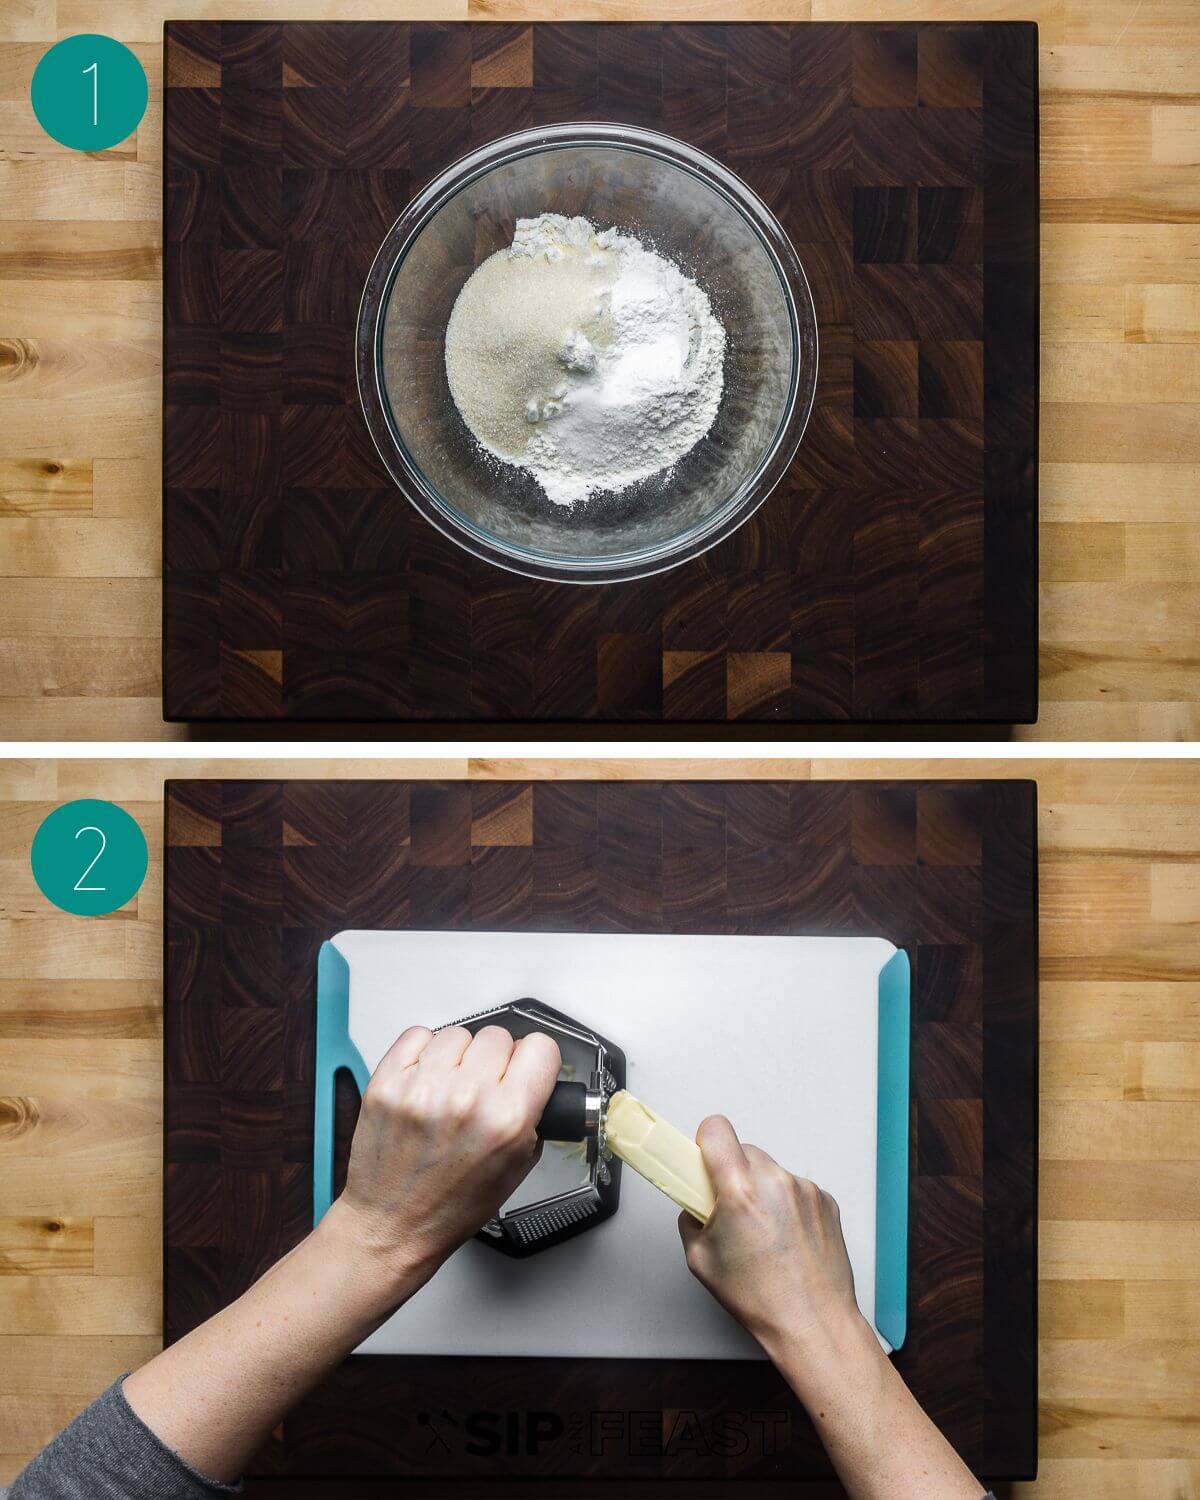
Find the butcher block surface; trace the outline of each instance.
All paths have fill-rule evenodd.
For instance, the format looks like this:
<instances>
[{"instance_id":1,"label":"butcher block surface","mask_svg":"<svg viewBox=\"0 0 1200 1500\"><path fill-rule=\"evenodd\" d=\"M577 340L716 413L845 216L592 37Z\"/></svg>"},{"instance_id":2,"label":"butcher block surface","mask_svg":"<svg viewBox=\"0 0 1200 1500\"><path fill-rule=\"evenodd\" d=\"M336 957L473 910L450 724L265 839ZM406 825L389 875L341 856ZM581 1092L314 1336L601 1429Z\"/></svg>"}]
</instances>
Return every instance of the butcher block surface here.
<instances>
[{"instance_id":1,"label":"butcher block surface","mask_svg":"<svg viewBox=\"0 0 1200 1500\"><path fill-rule=\"evenodd\" d=\"M1038 43L1034 24L167 23L165 64L164 707L168 720L1029 722L1037 713ZM807 434L783 482L745 527L697 561L645 581L592 588L526 580L474 559L420 518L390 482L361 418L351 352L359 295L380 240L416 190L474 146L523 127L594 118L660 129L719 158L763 198L792 238L812 287L820 332L820 380Z\"/></svg>"},{"instance_id":2,"label":"butcher block surface","mask_svg":"<svg viewBox=\"0 0 1200 1500\"><path fill-rule=\"evenodd\" d=\"M896 1361L919 1399L976 1471L993 1478L1031 1474L1036 1455L1036 1170L1037 951L1035 786L1031 782L303 782L170 781L166 788L166 934L165 1333L170 1342L226 1304L307 1231L311 1221L315 960L321 942L348 927L472 930L868 935L885 931L914 964L908 1338ZM590 1359L582 1348L577 1358L352 1358L283 1424L255 1465L259 1473L659 1477L825 1475L829 1468L812 1429L775 1371L765 1363ZM556 1436L528 1449L473 1454L466 1419L479 1413L545 1414ZM738 1453L720 1448L721 1413L743 1413L748 1441ZM636 1437L632 1414L650 1411L668 1446ZM343 1150L358 1106L349 1088L341 1101ZM621 1431L602 1442L608 1412Z\"/></svg>"}]
</instances>

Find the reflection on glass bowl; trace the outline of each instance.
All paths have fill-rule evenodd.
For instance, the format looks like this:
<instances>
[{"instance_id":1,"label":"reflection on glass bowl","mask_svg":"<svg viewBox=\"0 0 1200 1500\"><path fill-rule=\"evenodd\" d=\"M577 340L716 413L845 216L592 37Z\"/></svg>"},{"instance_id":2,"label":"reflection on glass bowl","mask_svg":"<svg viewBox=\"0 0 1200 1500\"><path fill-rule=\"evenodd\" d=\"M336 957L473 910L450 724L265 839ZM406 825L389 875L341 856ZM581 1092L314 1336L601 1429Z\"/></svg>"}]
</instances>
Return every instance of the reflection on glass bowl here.
<instances>
[{"instance_id":1,"label":"reflection on glass bowl","mask_svg":"<svg viewBox=\"0 0 1200 1500\"><path fill-rule=\"evenodd\" d=\"M761 200L721 164L668 136L615 124L569 124L509 135L465 157L429 184L387 234L368 276L358 318L356 356L360 396L371 436L397 485L426 519L475 555L527 576L583 583L610 582L660 572L695 557L731 533L761 505L787 468L803 435L815 393L818 359L817 322L806 277L787 236ZM631 233L680 266L707 294L727 333L723 399L710 432L678 464L616 494L601 494L573 508L554 505L530 474L490 457L474 442L448 391L444 353L445 329L459 291L479 263L511 242L516 220L547 212L575 215Z\"/></svg>"}]
</instances>

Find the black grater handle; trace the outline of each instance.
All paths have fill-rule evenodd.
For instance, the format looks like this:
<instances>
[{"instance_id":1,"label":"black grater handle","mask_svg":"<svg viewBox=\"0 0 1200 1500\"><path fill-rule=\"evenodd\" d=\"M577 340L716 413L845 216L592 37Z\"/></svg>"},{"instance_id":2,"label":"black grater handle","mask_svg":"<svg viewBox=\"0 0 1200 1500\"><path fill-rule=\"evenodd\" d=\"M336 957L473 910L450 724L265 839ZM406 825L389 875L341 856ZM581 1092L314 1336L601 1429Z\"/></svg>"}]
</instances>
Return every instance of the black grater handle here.
<instances>
[{"instance_id":1,"label":"black grater handle","mask_svg":"<svg viewBox=\"0 0 1200 1500\"><path fill-rule=\"evenodd\" d=\"M585 1084L577 1081L559 1081L555 1085L537 1127L538 1138L560 1141L581 1141L587 1136L586 1115L587 1089Z\"/></svg>"}]
</instances>

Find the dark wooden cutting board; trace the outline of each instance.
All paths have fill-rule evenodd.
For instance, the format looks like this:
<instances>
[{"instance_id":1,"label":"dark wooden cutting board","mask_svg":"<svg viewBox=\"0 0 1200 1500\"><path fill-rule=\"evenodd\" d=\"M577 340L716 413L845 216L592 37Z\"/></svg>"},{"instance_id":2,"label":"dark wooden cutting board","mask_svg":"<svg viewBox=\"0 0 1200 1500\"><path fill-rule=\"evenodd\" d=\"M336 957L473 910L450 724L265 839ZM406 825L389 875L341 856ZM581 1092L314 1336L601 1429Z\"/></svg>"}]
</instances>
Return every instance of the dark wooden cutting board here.
<instances>
[{"instance_id":1,"label":"dark wooden cutting board","mask_svg":"<svg viewBox=\"0 0 1200 1500\"><path fill-rule=\"evenodd\" d=\"M166 803L165 1188L165 1335L172 1342L238 1294L311 1225L315 967L319 944L345 927L881 935L906 948L913 966L909 1336L896 1361L918 1397L974 1469L990 1478L1031 1477L1036 1465L1036 1221L1037 1023L1036 794L1033 782L687 783L179 782L168 783ZM809 1424L769 1365L586 1359L577 1360L354 1357L283 1425L257 1463L257 1472L308 1475L695 1477L821 1476L829 1470ZM745 1451L716 1453L718 1427L731 1413L744 1419ZM500 1451L474 1449L486 1413L499 1414ZM665 1458L646 1437L647 1426L673 1435ZM525 1452L530 1415L537 1414L543 1441ZM357 1103L348 1095L342 1107L346 1137Z\"/></svg>"},{"instance_id":2,"label":"dark wooden cutting board","mask_svg":"<svg viewBox=\"0 0 1200 1500\"><path fill-rule=\"evenodd\" d=\"M1036 717L1036 514L1038 251L1037 32L1033 24L562 25L168 23L165 32L164 712L169 719L524 721L1028 721ZM351 349L359 295L377 245L414 192L470 148L519 128L574 119L610 119L663 130L720 158L759 192L792 237L811 283L820 327L820 379L809 431L783 484L740 532L695 562L645 581L595 588L527 581L473 559L419 518L387 478L359 410Z\"/></svg>"}]
</instances>

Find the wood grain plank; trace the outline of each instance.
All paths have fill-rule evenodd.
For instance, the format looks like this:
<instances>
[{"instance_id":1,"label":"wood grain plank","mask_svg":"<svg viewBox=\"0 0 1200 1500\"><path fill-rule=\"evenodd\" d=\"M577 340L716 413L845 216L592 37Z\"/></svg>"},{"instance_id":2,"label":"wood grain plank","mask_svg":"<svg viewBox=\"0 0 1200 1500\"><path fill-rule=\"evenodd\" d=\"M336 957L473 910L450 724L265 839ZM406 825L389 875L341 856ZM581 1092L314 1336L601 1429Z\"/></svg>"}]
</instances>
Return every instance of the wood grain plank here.
<instances>
[{"instance_id":1,"label":"wood grain plank","mask_svg":"<svg viewBox=\"0 0 1200 1500\"><path fill-rule=\"evenodd\" d=\"M960 22L966 13L963 6L951 0L812 0L812 16L813 20L911 22L924 19ZM1062 38L1067 0L1031 0L1021 13L1022 18L1038 21L1041 41L1044 47ZM970 20L1003 20L1013 16L1012 7L999 0L972 0L969 10Z\"/></svg>"},{"instance_id":2,"label":"wood grain plank","mask_svg":"<svg viewBox=\"0 0 1200 1500\"><path fill-rule=\"evenodd\" d=\"M1176 464L1154 461L1103 466L1083 460L1074 462L1043 462L1041 469L1041 513L1043 522L1062 523L1081 522L1186 523L1193 512L1194 495L1200 491L1200 464ZM1087 632L1081 631L1076 634L1084 639Z\"/></svg>"},{"instance_id":3,"label":"wood grain plank","mask_svg":"<svg viewBox=\"0 0 1200 1500\"><path fill-rule=\"evenodd\" d=\"M72 1219L48 1217L2 1217L0 1221L0 1277L49 1277L89 1275L93 1269L93 1221L86 1219Z\"/></svg>"},{"instance_id":4,"label":"wood grain plank","mask_svg":"<svg viewBox=\"0 0 1200 1500\"><path fill-rule=\"evenodd\" d=\"M24 41L51 42L55 39L56 0L11 0L0 19L0 41Z\"/></svg>"},{"instance_id":5,"label":"wood grain plank","mask_svg":"<svg viewBox=\"0 0 1200 1500\"><path fill-rule=\"evenodd\" d=\"M1187 701L1171 703L1140 703L1137 709L1137 727L1133 735L1125 737L1146 742L1193 742L1200 738L1200 706Z\"/></svg>"},{"instance_id":6,"label":"wood grain plank","mask_svg":"<svg viewBox=\"0 0 1200 1500\"><path fill-rule=\"evenodd\" d=\"M1190 1160L1148 1162L1060 1160L1043 1156L1040 1166L1039 1192L1043 1222L1055 1221L1096 1220L1137 1222L1194 1220L1200 1212L1200 1186Z\"/></svg>"},{"instance_id":7,"label":"wood grain plank","mask_svg":"<svg viewBox=\"0 0 1200 1500\"><path fill-rule=\"evenodd\" d=\"M1200 104L1168 104L1153 106L1152 113L1151 157L1155 163L1200 166Z\"/></svg>"},{"instance_id":8,"label":"wood grain plank","mask_svg":"<svg viewBox=\"0 0 1200 1500\"><path fill-rule=\"evenodd\" d=\"M1043 1039L1145 1041L1173 1040L1200 1041L1200 984L1123 982L1089 983L1067 980L1044 982L1041 986ZM1094 841L1097 847L1126 842L1119 837L1105 839L1097 836Z\"/></svg>"},{"instance_id":9,"label":"wood grain plank","mask_svg":"<svg viewBox=\"0 0 1200 1500\"><path fill-rule=\"evenodd\" d=\"M523 0L518 7L504 0L468 0L467 13L471 20L486 21L502 20L596 22L627 22L643 20L681 21L805 21L817 18L808 0L748 0L744 5L732 0L656 0L652 14L637 0L573 0L567 9L560 0Z\"/></svg>"},{"instance_id":10,"label":"wood grain plank","mask_svg":"<svg viewBox=\"0 0 1200 1500\"><path fill-rule=\"evenodd\" d=\"M1044 341L1071 343L1093 342L1111 344L1128 336L1127 289L1119 287L1099 287L1093 284L1076 285L1050 282L1043 289L1041 304L1041 334Z\"/></svg>"},{"instance_id":11,"label":"wood grain plank","mask_svg":"<svg viewBox=\"0 0 1200 1500\"><path fill-rule=\"evenodd\" d=\"M108 34L128 44L161 41L163 21L176 19L250 21L262 19L262 7L253 0L104 0L104 19ZM361 21L403 20L418 16L432 20L466 19L466 0L368 0L363 0L355 6L354 18ZM290 0L287 16L292 21L333 21L346 19L340 0ZM82 30L95 19L95 0L57 0L58 26L63 35Z\"/></svg>"},{"instance_id":12,"label":"wood grain plank","mask_svg":"<svg viewBox=\"0 0 1200 1500\"><path fill-rule=\"evenodd\" d=\"M40 1448L91 1399L124 1372L147 1360L162 1346L159 1336L11 1336L0 1336L0 1452L28 1454Z\"/></svg>"},{"instance_id":13,"label":"wood grain plank","mask_svg":"<svg viewBox=\"0 0 1200 1500\"><path fill-rule=\"evenodd\" d=\"M1040 527L1039 569L1041 580L1057 582L1119 582L1125 579L1126 527L1117 523L1048 523Z\"/></svg>"},{"instance_id":14,"label":"wood grain plank","mask_svg":"<svg viewBox=\"0 0 1200 1500\"><path fill-rule=\"evenodd\" d=\"M1063 1102L1043 1119L1040 1149L1046 1156L1077 1161L1164 1161L1177 1159L1180 1154L1191 1159L1200 1148L1200 1106L1194 1103L1128 1102L1078 1100Z\"/></svg>"},{"instance_id":15,"label":"wood grain plank","mask_svg":"<svg viewBox=\"0 0 1200 1500\"><path fill-rule=\"evenodd\" d=\"M1136 1344L1098 1339L1060 1342L1042 1350L1040 1369L1048 1400L1068 1399L1109 1400L1119 1388L1124 1398L1136 1402L1165 1398L1183 1401L1200 1394L1200 1352L1182 1339L1148 1340ZM1118 1346L1128 1367L1117 1374L1112 1358Z\"/></svg>"},{"instance_id":16,"label":"wood grain plank","mask_svg":"<svg viewBox=\"0 0 1200 1500\"><path fill-rule=\"evenodd\" d=\"M1193 283L1200 279L1200 225L1163 223L1055 223L1044 225L1041 233L1042 282L1062 281L1073 284Z\"/></svg>"},{"instance_id":17,"label":"wood grain plank","mask_svg":"<svg viewBox=\"0 0 1200 1500\"><path fill-rule=\"evenodd\" d=\"M7 223L0 221L0 280L33 279L51 282L79 278L100 282L136 280L157 282L161 276L161 233L157 226L119 222L91 222L75 218L68 222L51 222L46 218L31 217L19 222ZM59 294L56 286L46 296L47 303L54 300ZM143 433L149 430L149 424L143 422Z\"/></svg>"},{"instance_id":18,"label":"wood grain plank","mask_svg":"<svg viewBox=\"0 0 1200 1500\"><path fill-rule=\"evenodd\" d=\"M1053 98L1043 102L1040 111L1040 150L1042 159L1048 166L1090 164L1108 166L1124 162L1145 162L1152 158L1152 131L1155 106L1139 100L1115 99L1061 100Z\"/></svg>"},{"instance_id":19,"label":"wood grain plank","mask_svg":"<svg viewBox=\"0 0 1200 1500\"><path fill-rule=\"evenodd\" d=\"M118 731L131 742L182 741L188 738L186 726L163 724L161 697L157 694L149 699L109 699L104 707L112 718L98 717L96 701L90 698L21 700L11 700L0 706L6 733L15 741L64 742L112 742L112 735Z\"/></svg>"},{"instance_id":20,"label":"wood grain plank","mask_svg":"<svg viewBox=\"0 0 1200 1500\"><path fill-rule=\"evenodd\" d=\"M123 218L124 199L123 177L112 172L107 161L87 157L81 163L76 152L70 155L15 161L0 161L0 219L79 220L105 221Z\"/></svg>"},{"instance_id":21,"label":"wood grain plank","mask_svg":"<svg viewBox=\"0 0 1200 1500\"><path fill-rule=\"evenodd\" d=\"M1144 1339L1185 1339L1194 1341L1200 1339L1200 1299L1196 1285L1190 1282L1171 1283L1126 1281L1124 1285L1123 1330L1127 1337Z\"/></svg>"},{"instance_id":22,"label":"wood grain plank","mask_svg":"<svg viewBox=\"0 0 1200 1500\"><path fill-rule=\"evenodd\" d=\"M162 1272L161 1236L157 1219L151 1216L105 1215L93 1219L93 1257L95 1275L106 1278L140 1278L152 1284L160 1283Z\"/></svg>"},{"instance_id":23,"label":"wood grain plank","mask_svg":"<svg viewBox=\"0 0 1200 1500\"><path fill-rule=\"evenodd\" d=\"M161 629L161 585L152 579L66 578L25 577L6 580L4 591L4 626L7 637L51 639L58 635L82 640L111 639L115 637L157 639Z\"/></svg>"},{"instance_id":24,"label":"wood grain plank","mask_svg":"<svg viewBox=\"0 0 1200 1500\"><path fill-rule=\"evenodd\" d=\"M1145 860L1074 856L1067 859L1051 856L1044 859L1039 868L1040 894L1056 918L1086 920L1118 916L1125 920L1146 918L1152 910L1152 883L1160 868Z\"/></svg>"},{"instance_id":25,"label":"wood grain plank","mask_svg":"<svg viewBox=\"0 0 1200 1500\"><path fill-rule=\"evenodd\" d=\"M155 160L140 159L124 166L122 176L123 219L128 222L145 221L158 224L162 211L162 193L163 177L161 164ZM147 135L147 151L156 149Z\"/></svg>"},{"instance_id":26,"label":"wood grain plank","mask_svg":"<svg viewBox=\"0 0 1200 1500\"><path fill-rule=\"evenodd\" d=\"M63 145L45 132L25 101L0 99L0 162L11 161L15 162L45 159L70 159L71 148ZM106 161L133 161L137 152L133 135L106 150L89 153L93 160Z\"/></svg>"},{"instance_id":27,"label":"wood grain plank","mask_svg":"<svg viewBox=\"0 0 1200 1500\"><path fill-rule=\"evenodd\" d=\"M1126 1067L1124 1044L1116 1042L1050 1042L1041 1044L1039 1058L1039 1091L1042 1101L1123 1098Z\"/></svg>"},{"instance_id":28,"label":"wood grain plank","mask_svg":"<svg viewBox=\"0 0 1200 1500\"><path fill-rule=\"evenodd\" d=\"M1118 43L1133 47L1148 45L1163 48L1194 44L1193 14L1190 0L1157 0L1149 5L1123 0L1066 0L1066 22L1074 39L1091 44L1114 46Z\"/></svg>"},{"instance_id":29,"label":"wood grain plank","mask_svg":"<svg viewBox=\"0 0 1200 1500\"><path fill-rule=\"evenodd\" d=\"M1125 1283L1117 1281L1084 1282L1043 1280L1039 1287L1039 1335L1041 1339L1069 1340L1121 1337L1125 1331Z\"/></svg>"},{"instance_id":30,"label":"wood grain plank","mask_svg":"<svg viewBox=\"0 0 1200 1500\"><path fill-rule=\"evenodd\" d=\"M161 1037L161 986L152 982L132 983L124 978L112 981L89 979L66 984L58 980L21 979L0 981L0 1038L14 1040L41 1037L99 1037L150 1038Z\"/></svg>"},{"instance_id":31,"label":"wood grain plank","mask_svg":"<svg viewBox=\"0 0 1200 1500\"><path fill-rule=\"evenodd\" d=\"M1200 462L1200 433L1197 429L1195 406L1184 403L1123 404L1087 401L1070 402L1044 402L1041 407L1042 454L1052 462L1089 462L1096 465L1165 461L1192 464Z\"/></svg>"},{"instance_id":32,"label":"wood grain plank","mask_svg":"<svg viewBox=\"0 0 1200 1500\"><path fill-rule=\"evenodd\" d=\"M86 403L70 403L55 408L53 436L62 452L106 457L137 451L145 441L144 420L140 413L141 400L137 393L100 391L93 394ZM44 458L47 444L47 404L35 398L4 397L6 426L5 439L8 454L17 459Z\"/></svg>"},{"instance_id":33,"label":"wood grain plank","mask_svg":"<svg viewBox=\"0 0 1200 1500\"><path fill-rule=\"evenodd\" d=\"M90 401L99 393L112 396L153 388L160 374L161 365L157 346L148 341L132 340L115 343L98 339L82 345L75 341L12 339L0 344L0 360L8 393L17 398Z\"/></svg>"},{"instance_id":34,"label":"wood grain plank","mask_svg":"<svg viewBox=\"0 0 1200 1500\"><path fill-rule=\"evenodd\" d=\"M95 461L93 468L93 515L135 520L151 523L158 521L161 501L161 462L157 454L135 458L115 459L102 458Z\"/></svg>"},{"instance_id":35,"label":"wood grain plank","mask_svg":"<svg viewBox=\"0 0 1200 1500\"><path fill-rule=\"evenodd\" d=\"M1200 351L1183 344L1132 343L1111 349L1093 344L1042 343L1041 394L1043 402L1141 403L1174 402L1200 402Z\"/></svg>"},{"instance_id":36,"label":"wood grain plank","mask_svg":"<svg viewBox=\"0 0 1200 1500\"><path fill-rule=\"evenodd\" d=\"M157 697L161 681L161 649L157 640L101 640L60 637L41 643L36 655L31 657L24 640L0 640L0 698L34 699L84 696L88 699Z\"/></svg>"},{"instance_id":37,"label":"wood grain plank","mask_svg":"<svg viewBox=\"0 0 1200 1500\"><path fill-rule=\"evenodd\" d=\"M136 1335L156 1337L161 1323L161 1292L147 1276L117 1277L64 1275L55 1277L33 1276L0 1276L0 1312L7 1334Z\"/></svg>"},{"instance_id":38,"label":"wood grain plank","mask_svg":"<svg viewBox=\"0 0 1200 1500\"><path fill-rule=\"evenodd\" d=\"M1196 1043L1173 1042L1126 1043L1125 1051L1124 1097L1133 1100L1200 1102L1200 1047Z\"/></svg>"},{"instance_id":39,"label":"wood grain plank","mask_svg":"<svg viewBox=\"0 0 1200 1500\"><path fill-rule=\"evenodd\" d=\"M1191 684L1198 664L1193 640L1165 641L1148 647L1121 645L1106 634L1105 642L1046 644L1041 651L1041 689L1043 702L1064 699L1074 703L1087 699L1141 705L1146 700L1146 673L1156 674L1156 691L1163 697L1182 700L1188 706Z\"/></svg>"},{"instance_id":40,"label":"wood grain plank","mask_svg":"<svg viewBox=\"0 0 1200 1500\"><path fill-rule=\"evenodd\" d=\"M1134 524L1125 528L1125 576L1129 581L1185 584L1200 581L1200 549L1197 545L1195 529L1182 523Z\"/></svg>"},{"instance_id":41,"label":"wood grain plank","mask_svg":"<svg viewBox=\"0 0 1200 1500\"><path fill-rule=\"evenodd\" d=\"M0 521L16 516L34 517L90 514L92 509L93 467L91 460L28 459L0 460Z\"/></svg>"},{"instance_id":42,"label":"wood grain plank","mask_svg":"<svg viewBox=\"0 0 1200 1500\"><path fill-rule=\"evenodd\" d=\"M1155 919L1168 922L1183 923L1200 923L1200 863L1180 862L1158 867L1152 870L1150 912Z\"/></svg>"},{"instance_id":43,"label":"wood grain plank","mask_svg":"<svg viewBox=\"0 0 1200 1500\"><path fill-rule=\"evenodd\" d=\"M83 520L55 517L5 518L1 522L5 546L0 563L0 576L48 578L59 577L134 578L158 577L160 568L158 524L111 517Z\"/></svg>"},{"instance_id":44,"label":"wood grain plank","mask_svg":"<svg viewBox=\"0 0 1200 1500\"><path fill-rule=\"evenodd\" d=\"M162 164L163 110L161 103L150 102L136 132L136 154L139 163ZM128 174L126 174L126 184L128 184Z\"/></svg>"},{"instance_id":45,"label":"wood grain plank","mask_svg":"<svg viewBox=\"0 0 1200 1500\"><path fill-rule=\"evenodd\" d=\"M44 1158L10 1154L5 1163L6 1208L22 1216L115 1216L125 1214L152 1215L161 1214L162 1187L157 1165L161 1160L161 1138L138 1151L115 1152L100 1163L95 1157L83 1155L48 1161ZM30 1442L27 1451L34 1452L34 1444ZM91 1394L99 1394L99 1386Z\"/></svg>"},{"instance_id":46,"label":"wood grain plank","mask_svg":"<svg viewBox=\"0 0 1200 1500\"><path fill-rule=\"evenodd\" d=\"M1023 1486L1013 1492L1020 1495L1036 1495L1044 1500L1068 1500L1084 1489L1096 1500L1162 1500L1168 1494L1191 1500L1190 1492L1200 1481L1200 1464L1185 1458L1127 1459L1110 1455L1101 1462L1073 1459L1045 1459L1040 1463L1037 1487Z\"/></svg>"},{"instance_id":47,"label":"wood grain plank","mask_svg":"<svg viewBox=\"0 0 1200 1500\"><path fill-rule=\"evenodd\" d=\"M1110 163L1082 162L1062 162L1048 167L1042 177L1041 215L1044 225L1068 224L1086 226L1193 225L1200 221L1200 210L1197 206L1186 167L1148 165L1141 161Z\"/></svg>"},{"instance_id":48,"label":"wood grain plank","mask_svg":"<svg viewBox=\"0 0 1200 1500\"><path fill-rule=\"evenodd\" d=\"M30 81L37 64L46 50L45 43L0 40L0 100L19 102L28 101ZM149 90L152 98L162 91L162 43L139 43L131 48L146 73Z\"/></svg>"},{"instance_id":49,"label":"wood grain plank","mask_svg":"<svg viewBox=\"0 0 1200 1500\"><path fill-rule=\"evenodd\" d=\"M94 1101L97 1109L117 1129L134 1134L154 1129L155 1120L145 1118L145 1109L130 1109L128 1121L121 1120L121 1111L108 1108L114 1084L125 1098L157 1104L161 1093L161 1078L157 1063L157 1048L150 1039L46 1038L0 1039L0 1087L8 1094L28 1093L32 1079L45 1078L54 1070L54 1088L47 1097L55 1100ZM78 1129L75 1119L39 1113L31 1128L58 1151L60 1145L72 1151L102 1151L103 1142L89 1140L87 1132ZM131 924L122 919L102 924L118 933ZM46 926L59 926L57 915L43 915L36 919Z\"/></svg>"},{"instance_id":50,"label":"wood grain plank","mask_svg":"<svg viewBox=\"0 0 1200 1500\"><path fill-rule=\"evenodd\" d=\"M1200 1243L1198 1225L1190 1222L1071 1220L1053 1219L1042 1223L1039 1238L1039 1267L1042 1277L1085 1280L1094 1279L1183 1282L1191 1280Z\"/></svg>"},{"instance_id":51,"label":"wood grain plank","mask_svg":"<svg viewBox=\"0 0 1200 1500\"><path fill-rule=\"evenodd\" d=\"M74 923L67 917L60 919L39 917L0 920L0 978L56 978L60 979L119 978L125 973L124 940L119 920L99 923L85 950L80 948Z\"/></svg>"},{"instance_id":52,"label":"wood grain plank","mask_svg":"<svg viewBox=\"0 0 1200 1500\"><path fill-rule=\"evenodd\" d=\"M28 798L37 800L52 799L57 789L57 763L48 759L27 758L0 761L0 798L6 801L15 801Z\"/></svg>"},{"instance_id":53,"label":"wood grain plank","mask_svg":"<svg viewBox=\"0 0 1200 1500\"><path fill-rule=\"evenodd\" d=\"M1043 643L1049 648L1065 642L1083 623L1088 627L1081 634L1093 640L1122 641L1128 646L1148 650L1188 641L1200 616L1200 599L1184 584L1161 585L1144 582L1067 582L1048 583L1043 592Z\"/></svg>"},{"instance_id":54,"label":"wood grain plank","mask_svg":"<svg viewBox=\"0 0 1200 1500\"><path fill-rule=\"evenodd\" d=\"M1139 97L1166 98L1183 102L1200 98L1200 46L1183 43L1136 45L1125 35L1118 46L1110 38L1101 43L1077 42L1073 39L1051 47L1043 47L1040 58L1040 80L1043 96L1076 94L1113 98Z\"/></svg>"},{"instance_id":55,"label":"wood grain plank","mask_svg":"<svg viewBox=\"0 0 1200 1500\"><path fill-rule=\"evenodd\" d=\"M93 338L121 344L128 340L147 340L161 336L161 298L157 289L147 280L103 280L58 278L54 300L46 299L44 286L36 279L0 278L0 330L6 338L73 340L84 343Z\"/></svg>"},{"instance_id":56,"label":"wood grain plank","mask_svg":"<svg viewBox=\"0 0 1200 1500\"><path fill-rule=\"evenodd\" d=\"M1124 319L1125 339L1129 342L1189 343L1200 342L1200 286L1189 285L1177 286L1157 284L1157 285L1127 287L1124 291Z\"/></svg>"}]
</instances>

